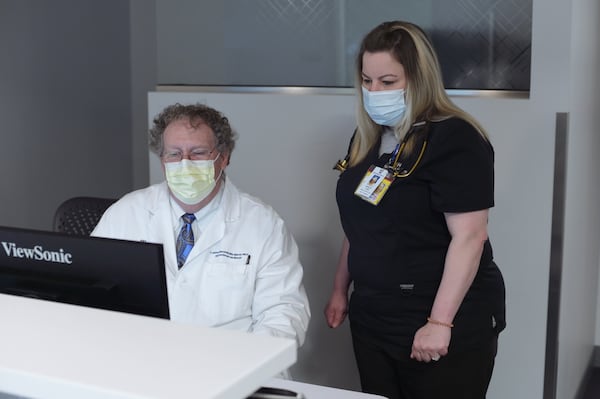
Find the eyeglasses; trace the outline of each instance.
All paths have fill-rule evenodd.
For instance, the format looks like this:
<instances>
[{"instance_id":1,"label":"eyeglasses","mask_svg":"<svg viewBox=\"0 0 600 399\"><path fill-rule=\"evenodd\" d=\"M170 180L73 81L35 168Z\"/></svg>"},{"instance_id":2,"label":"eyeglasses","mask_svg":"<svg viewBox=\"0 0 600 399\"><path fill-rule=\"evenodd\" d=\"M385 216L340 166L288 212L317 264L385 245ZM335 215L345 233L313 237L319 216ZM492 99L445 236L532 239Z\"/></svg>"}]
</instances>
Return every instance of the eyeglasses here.
<instances>
[{"instance_id":1,"label":"eyeglasses","mask_svg":"<svg viewBox=\"0 0 600 399\"><path fill-rule=\"evenodd\" d=\"M188 159L192 161L205 160L210 159L213 152L215 151L216 147L211 150L206 149L202 148L198 148L193 150L187 154L185 154L181 151L172 151L164 152L161 157L164 161L168 163L173 162L180 162L183 158Z\"/></svg>"}]
</instances>

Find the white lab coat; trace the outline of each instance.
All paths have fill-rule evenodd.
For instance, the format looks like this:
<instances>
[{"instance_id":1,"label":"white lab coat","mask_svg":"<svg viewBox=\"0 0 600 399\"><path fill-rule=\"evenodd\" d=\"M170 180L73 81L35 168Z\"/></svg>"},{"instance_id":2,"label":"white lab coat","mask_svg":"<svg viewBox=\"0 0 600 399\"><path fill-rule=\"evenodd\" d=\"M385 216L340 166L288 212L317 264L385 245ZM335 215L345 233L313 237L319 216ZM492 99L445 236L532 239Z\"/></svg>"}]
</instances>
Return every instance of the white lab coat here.
<instances>
[{"instance_id":1,"label":"white lab coat","mask_svg":"<svg viewBox=\"0 0 600 399\"><path fill-rule=\"evenodd\" d=\"M195 244L181 270L177 268L174 227L172 221L168 187L165 182L127 194L108 209L93 232L94 236L150 242L163 244L171 320L205 326L220 327L296 339L299 346L303 343L310 317L309 303L302 283L303 270L299 261L297 245L281 219L273 209L250 195L241 192L226 178L222 201Z\"/></svg>"}]
</instances>

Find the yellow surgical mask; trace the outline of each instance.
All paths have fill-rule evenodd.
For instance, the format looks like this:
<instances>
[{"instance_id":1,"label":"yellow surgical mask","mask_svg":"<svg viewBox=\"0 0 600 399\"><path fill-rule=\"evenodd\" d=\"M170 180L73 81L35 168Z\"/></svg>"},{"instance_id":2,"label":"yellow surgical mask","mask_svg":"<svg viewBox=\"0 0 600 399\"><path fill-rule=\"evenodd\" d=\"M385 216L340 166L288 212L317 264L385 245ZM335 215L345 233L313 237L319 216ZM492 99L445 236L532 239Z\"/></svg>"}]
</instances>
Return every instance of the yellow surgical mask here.
<instances>
[{"instance_id":1,"label":"yellow surgical mask","mask_svg":"<svg viewBox=\"0 0 600 399\"><path fill-rule=\"evenodd\" d=\"M172 194L183 203L189 205L197 204L207 197L212 191L216 185L214 163L220 155L220 153L215 160L198 160L192 161L187 159L183 159L178 162L169 162L165 163L165 174L168 186Z\"/></svg>"}]
</instances>

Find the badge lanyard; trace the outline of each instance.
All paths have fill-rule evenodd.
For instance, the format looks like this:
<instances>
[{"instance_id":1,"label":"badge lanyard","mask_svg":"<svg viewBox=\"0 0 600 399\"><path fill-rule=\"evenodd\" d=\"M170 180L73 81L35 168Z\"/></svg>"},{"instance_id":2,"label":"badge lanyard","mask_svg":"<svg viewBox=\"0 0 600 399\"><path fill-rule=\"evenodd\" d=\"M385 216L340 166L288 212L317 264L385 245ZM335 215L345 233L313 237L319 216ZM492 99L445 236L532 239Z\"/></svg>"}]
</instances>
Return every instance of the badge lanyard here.
<instances>
[{"instance_id":1,"label":"badge lanyard","mask_svg":"<svg viewBox=\"0 0 600 399\"><path fill-rule=\"evenodd\" d=\"M424 121L413 125L413 129L409 131L401 143L397 144L386 165L382 167L371 165L360 182L355 191L355 195L368 202L374 205L378 205L389 188L396 178L405 178L411 175L421 161L427 145L427 136L424 140L415 162L409 169L404 169L400 160L406 146L407 141L414 132L415 128L426 124ZM347 156L343 161L339 161L335 168L341 167L345 170L347 163Z\"/></svg>"},{"instance_id":2,"label":"badge lanyard","mask_svg":"<svg viewBox=\"0 0 600 399\"><path fill-rule=\"evenodd\" d=\"M427 146L427 136L424 140L416 160L410 169L403 169L400 160L402 154L407 141L410 135L410 131L405 138L402 143L397 145L388 162L385 167L387 169L397 178L404 178L410 176L414 171L419 164L424 154L425 150ZM392 159L394 159L392 164Z\"/></svg>"}]
</instances>

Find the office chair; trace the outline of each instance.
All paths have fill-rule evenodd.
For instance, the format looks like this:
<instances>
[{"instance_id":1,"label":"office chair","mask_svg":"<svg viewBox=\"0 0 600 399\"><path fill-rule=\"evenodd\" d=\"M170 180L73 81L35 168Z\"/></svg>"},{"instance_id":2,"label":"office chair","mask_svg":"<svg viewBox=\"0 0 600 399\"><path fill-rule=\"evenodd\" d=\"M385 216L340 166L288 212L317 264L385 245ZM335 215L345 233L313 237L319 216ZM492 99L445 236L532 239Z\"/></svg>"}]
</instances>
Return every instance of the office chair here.
<instances>
[{"instance_id":1,"label":"office chair","mask_svg":"<svg viewBox=\"0 0 600 399\"><path fill-rule=\"evenodd\" d=\"M55 213L54 217L53 230L57 232L65 233L71 235L78 235L89 236L99 221L105 210L116 201L116 199L89 197L75 197L66 200L60 204Z\"/></svg>"}]
</instances>

